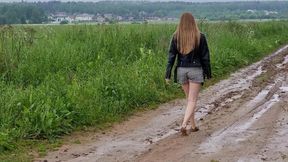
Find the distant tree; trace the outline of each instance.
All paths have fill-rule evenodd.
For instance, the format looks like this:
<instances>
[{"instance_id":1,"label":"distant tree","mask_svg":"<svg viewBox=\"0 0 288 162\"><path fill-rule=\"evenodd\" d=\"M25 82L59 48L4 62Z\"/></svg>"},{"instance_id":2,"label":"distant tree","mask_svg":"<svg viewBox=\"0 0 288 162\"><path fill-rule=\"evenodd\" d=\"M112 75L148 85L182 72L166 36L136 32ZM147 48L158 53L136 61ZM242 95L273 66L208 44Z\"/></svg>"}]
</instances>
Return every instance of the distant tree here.
<instances>
[{"instance_id":1,"label":"distant tree","mask_svg":"<svg viewBox=\"0 0 288 162\"><path fill-rule=\"evenodd\" d=\"M61 25L68 24L70 22L67 20L62 20L60 23Z\"/></svg>"},{"instance_id":2,"label":"distant tree","mask_svg":"<svg viewBox=\"0 0 288 162\"><path fill-rule=\"evenodd\" d=\"M20 3L6 4L1 4L0 2L0 24L19 24L32 23L36 24L41 23L47 21L47 17L42 9L32 4L27 4L25 3L24 5Z\"/></svg>"},{"instance_id":3,"label":"distant tree","mask_svg":"<svg viewBox=\"0 0 288 162\"><path fill-rule=\"evenodd\" d=\"M0 25L7 24L6 19L6 17L2 15L0 15Z\"/></svg>"}]
</instances>

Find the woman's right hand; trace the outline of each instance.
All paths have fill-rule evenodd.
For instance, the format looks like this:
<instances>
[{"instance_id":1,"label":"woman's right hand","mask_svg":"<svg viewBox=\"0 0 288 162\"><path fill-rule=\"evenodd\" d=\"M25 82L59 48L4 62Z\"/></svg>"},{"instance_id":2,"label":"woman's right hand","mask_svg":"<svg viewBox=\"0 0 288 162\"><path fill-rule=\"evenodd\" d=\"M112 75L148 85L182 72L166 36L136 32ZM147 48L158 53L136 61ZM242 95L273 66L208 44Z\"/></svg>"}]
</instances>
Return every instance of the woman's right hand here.
<instances>
[{"instance_id":1,"label":"woman's right hand","mask_svg":"<svg viewBox=\"0 0 288 162\"><path fill-rule=\"evenodd\" d=\"M165 79L166 84L170 84L170 79Z\"/></svg>"}]
</instances>

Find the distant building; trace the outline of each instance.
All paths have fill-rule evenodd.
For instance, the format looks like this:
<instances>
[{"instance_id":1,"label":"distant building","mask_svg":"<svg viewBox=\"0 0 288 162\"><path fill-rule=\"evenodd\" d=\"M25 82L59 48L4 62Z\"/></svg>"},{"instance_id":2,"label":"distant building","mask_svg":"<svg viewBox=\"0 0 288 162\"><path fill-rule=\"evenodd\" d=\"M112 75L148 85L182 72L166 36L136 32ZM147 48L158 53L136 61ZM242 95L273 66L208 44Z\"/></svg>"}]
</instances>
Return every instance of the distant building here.
<instances>
[{"instance_id":1,"label":"distant building","mask_svg":"<svg viewBox=\"0 0 288 162\"><path fill-rule=\"evenodd\" d=\"M129 17L128 18L129 21L133 21L134 19L135 18L131 16Z\"/></svg>"},{"instance_id":2,"label":"distant building","mask_svg":"<svg viewBox=\"0 0 288 162\"><path fill-rule=\"evenodd\" d=\"M162 18L158 17L154 16L156 17L147 17L147 20L150 20L161 21L161 19Z\"/></svg>"},{"instance_id":3,"label":"distant building","mask_svg":"<svg viewBox=\"0 0 288 162\"><path fill-rule=\"evenodd\" d=\"M105 18L103 16L99 15L96 16L92 19L95 20L97 22L105 22Z\"/></svg>"},{"instance_id":4,"label":"distant building","mask_svg":"<svg viewBox=\"0 0 288 162\"><path fill-rule=\"evenodd\" d=\"M278 14L278 12L274 11L270 11L264 10L265 14L265 15Z\"/></svg>"},{"instance_id":5,"label":"distant building","mask_svg":"<svg viewBox=\"0 0 288 162\"><path fill-rule=\"evenodd\" d=\"M65 12L57 12L59 13L52 14L48 16L48 20L52 23L58 24L62 22L62 21L66 21L70 22L72 21L69 17Z\"/></svg>"},{"instance_id":6,"label":"distant building","mask_svg":"<svg viewBox=\"0 0 288 162\"><path fill-rule=\"evenodd\" d=\"M251 13L255 13L256 11L257 10L252 10L250 9L245 12Z\"/></svg>"},{"instance_id":7,"label":"distant building","mask_svg":"<svg viewBox=\"0 0 288 162\"><path fill-rule=\"evenodd\" d=\"M118 16L117 15L116 20L121 21L123 20L123 17L122 16Z\"/></svg>"},{"instance_id":8,"label":"distant building","mask_svg":"<svg viewBox=\"0 0 288 162\"><path fill-rule=\"evenodd\" d=\"M79 14L75 16L75 21L92 21L94 16L95 15L89 14L83 13L85 14Z\"/></svg>"},{"instance_id":9,"label":"distant building","mask_svg":"<svg viewBox=\"0 0 288 162\"><path fill-rule=\"evenodd\" d=\"M74 22L76 17L77 16L71 15L67 17L66 20L70 23Z\"/></svg>"},{"instance_id":10,"label":"distant building","mask_svg":"<svg viewBox=\"0 0 288 162\"><path fill-rule=\"evenodd\" d=\"M85 14L87 13L82 14L78 14L68 15L67 13L63 12L57 12L59 13L52 14L48 16L48 21L49 19L50 23L58 24L62 22L63 21L68 21L70 23L79 21L78 22L84 21L86 22L90 21L94 21L93 20L94 15L90 14Z\"/></svg>"},{"instance_id":11,"label":"distant building","mask_svg":"<svg viewBox=\"0 0 288 162\"><path fill-rule=\"evenodd\" d=\"M111 14L104 14L104 18L109 19L107 20L112 20L113 19L113 15Z\"/></svg>"}]
</instances>

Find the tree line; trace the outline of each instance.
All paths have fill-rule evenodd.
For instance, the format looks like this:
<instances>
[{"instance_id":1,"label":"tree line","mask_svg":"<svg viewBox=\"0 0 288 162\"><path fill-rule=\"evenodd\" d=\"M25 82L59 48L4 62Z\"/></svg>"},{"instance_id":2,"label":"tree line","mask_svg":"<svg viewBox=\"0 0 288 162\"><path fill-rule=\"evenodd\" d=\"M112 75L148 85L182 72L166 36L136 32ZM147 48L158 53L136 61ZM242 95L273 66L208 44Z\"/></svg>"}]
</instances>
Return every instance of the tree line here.
<instances>
[{"instance_id":1,"label":"tree line","mask_svg":"<svg viewBox=\"0 0 288 162\"><path fill-rule=\"evenodd\" d=\"M52 13L61 12L65 12L69 14L79 13L98 14L111 14L126 17L133 17L137 20L142 20L149 17L170 18L178 18L183 11L189 11L193 13L196 18L205 18L209 20L220 20L243 19L270 19L274 18L283 19L288 19L288 1L268 1L246 2L226 2L219 3L215 2L205 3L177 2L161 2L113 1L91 2L69 2L52 1L48 2L20 3L0 3L0 24L31 23L41 23L47 21L47 16Z\"/></svg>"},{"instance_id":2,"label":"tree line","mask_svg":"<svg viewBox=\"0 0 288 162\"><path fill-rule=\"evenodd\" d=\"M47 21L47 16L45 12L42 8L38 7L33 4L27 4L15 3L17 4L12 3L14 4L0 4L0 24L28 24L26 23L34 24L38 24Z\"/></svg>"},{"instance_id":3,"label":"tree line","mask_svg":"<svg viewBox=\"0 0 288 162\"><path fill-rule=\"evenodd\" d=\"M95 14L99 13L102 14L109 13L122 16L130 16L141 17L145 16L170 17L179 17L183 11L191 11L195 16L200 17L206 17L213 20L221 19L225 18L226 19L237 17L240 18L275 18L275 15L267 15L263 12L264 10L271 11L277 11L278 13L276 17L279 18L288 18L288 8L285 6L288 6L288 1L274 1L240 2L231 2L219 3L215 2L205 3L177 2L140 2L135 1L131 2L127 1L104 1L95 3L91 2L74 2L62 3L58 1L53 2L43 3L39 3L36 5L48 12L58 12L60 11L70 13L88 13ZM255 14L247 13L247 10L252 10L257 10L260 12Z\"/></svg>"}]
</instances>

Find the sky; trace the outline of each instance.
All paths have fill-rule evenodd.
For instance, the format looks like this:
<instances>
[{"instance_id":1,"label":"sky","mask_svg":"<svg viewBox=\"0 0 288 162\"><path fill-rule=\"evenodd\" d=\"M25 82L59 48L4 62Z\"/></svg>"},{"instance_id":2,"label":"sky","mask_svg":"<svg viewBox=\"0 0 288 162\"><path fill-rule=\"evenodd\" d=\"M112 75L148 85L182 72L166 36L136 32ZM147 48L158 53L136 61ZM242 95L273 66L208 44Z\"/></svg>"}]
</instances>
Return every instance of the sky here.
<instances>
[{"instance_id":1,"label":"sky","mask_svg":"<svg viewBox=\"0 0 288 162\"><path fill-rule=\"evenodd\" d=\"M177 1L194 2L225 2L242 1L274 1L272 0L144 0L147 1ZM86 1L92 2L96 2L101 0L59 0L63 2L72 1L79 1L88 2ZM42 2L53 1L51 0L23 0L26 2L36 2L40 1ZM0 0L0 2L21 2L21 0ZM139 0L133 0L136 1L141 1ZM278 0L273 0L276 1ZM286 1L288 0L283 0Z\"/></svg>"}]
</instances>

